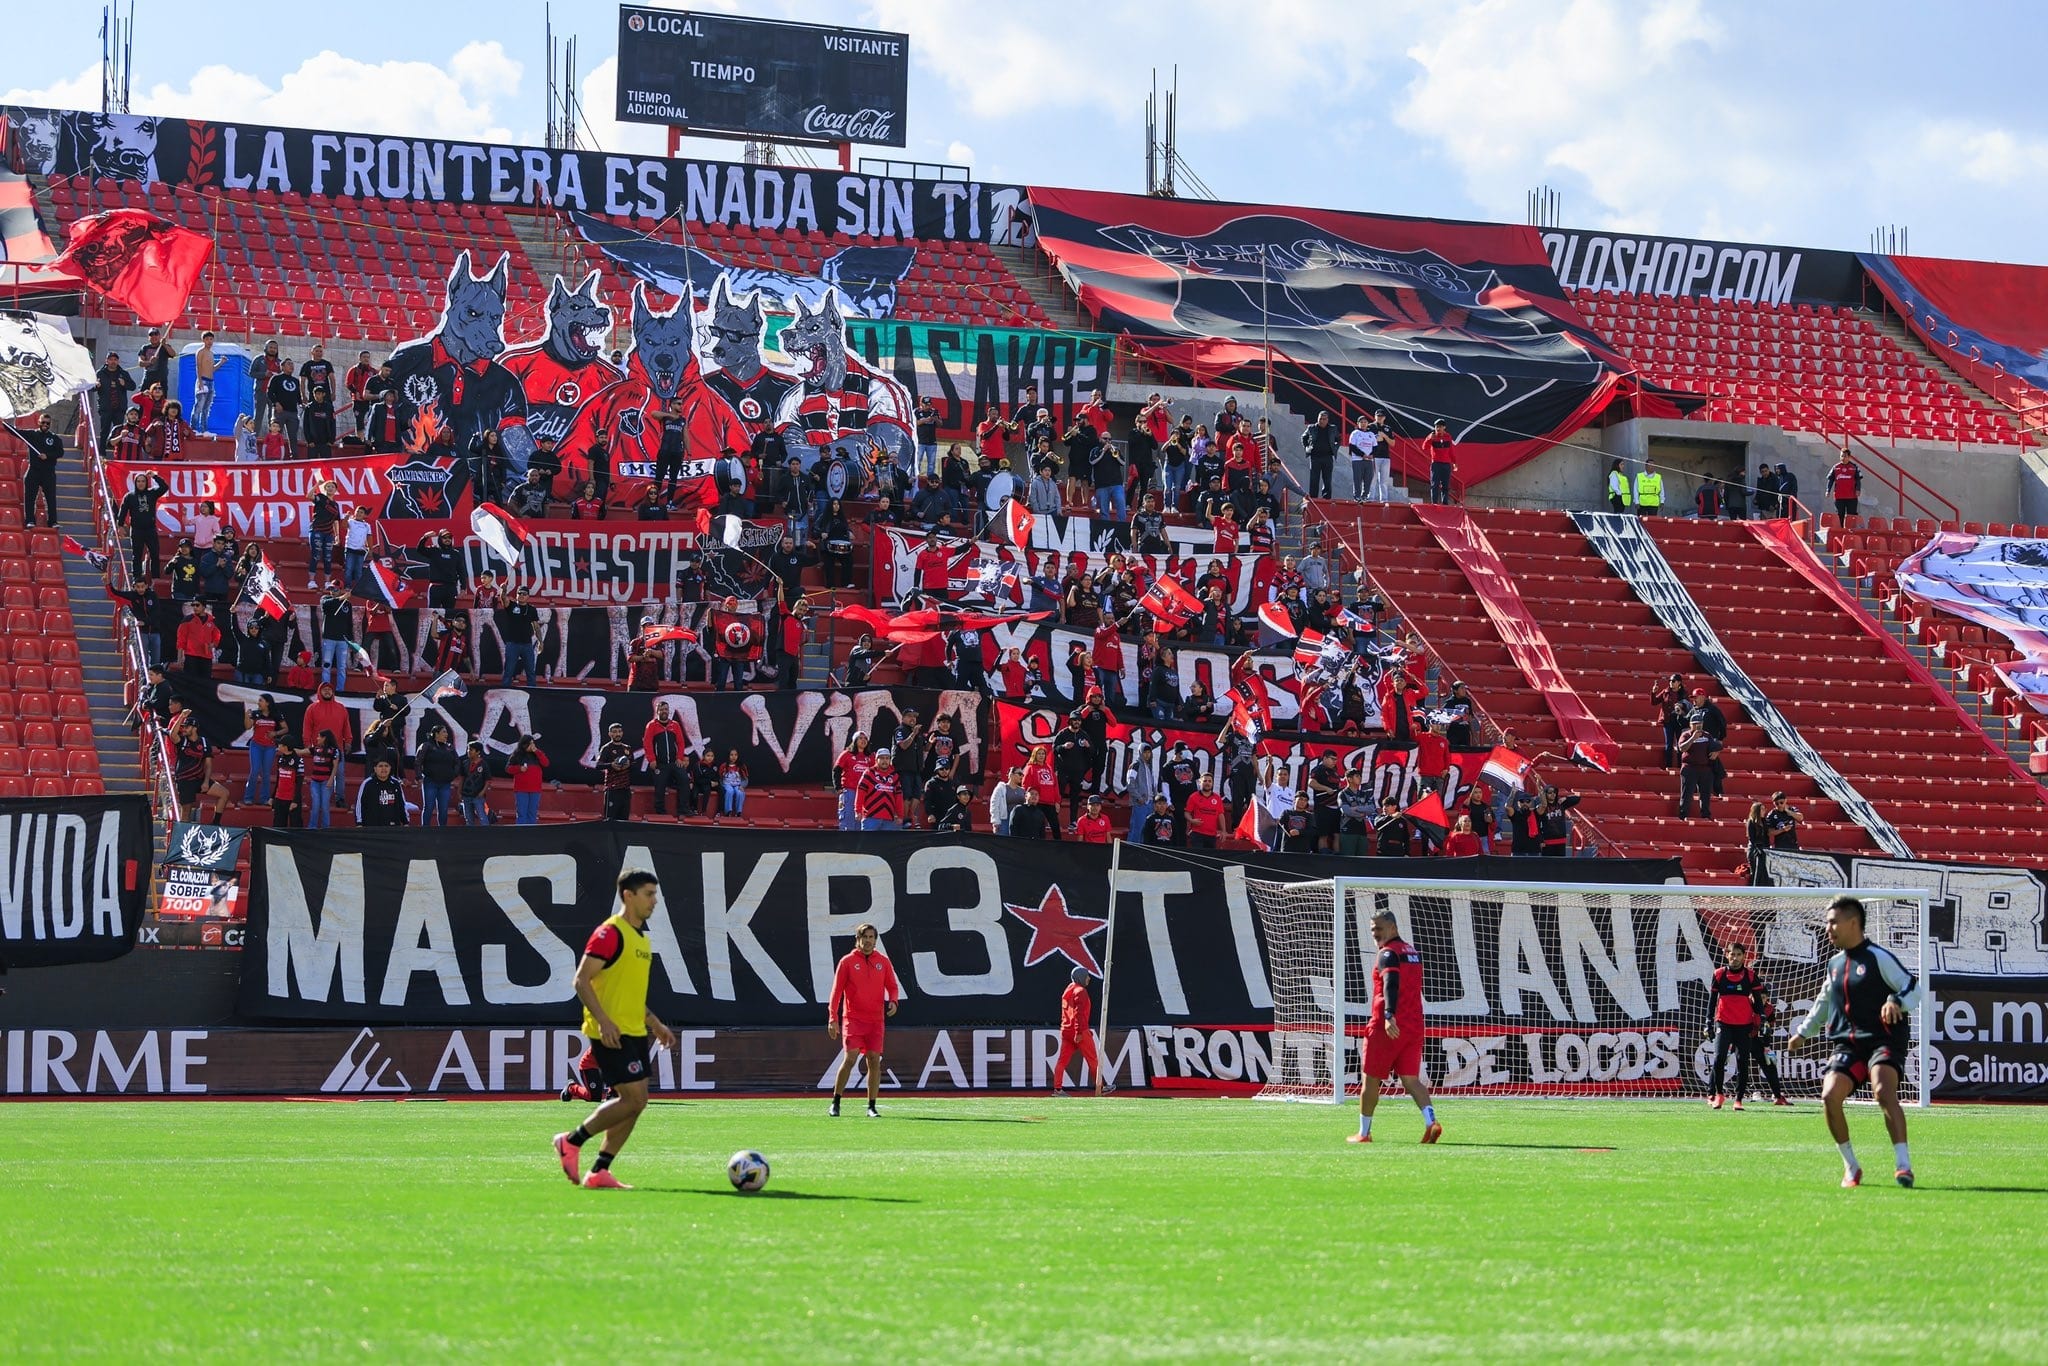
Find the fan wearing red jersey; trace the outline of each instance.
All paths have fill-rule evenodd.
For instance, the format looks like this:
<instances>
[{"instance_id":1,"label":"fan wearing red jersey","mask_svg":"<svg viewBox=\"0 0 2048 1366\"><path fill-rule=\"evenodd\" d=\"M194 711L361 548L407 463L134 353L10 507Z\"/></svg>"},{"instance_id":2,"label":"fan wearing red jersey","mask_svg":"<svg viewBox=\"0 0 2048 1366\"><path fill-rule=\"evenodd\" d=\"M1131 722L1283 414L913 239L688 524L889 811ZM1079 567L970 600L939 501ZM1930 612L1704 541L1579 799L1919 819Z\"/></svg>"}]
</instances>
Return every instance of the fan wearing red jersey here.
<instances>
[{"instance_id":1,"label":"fan wearing red jersey","mask_svg":"<svg viewBox=\"0 0 2048 1366\"><path fill-rule=\"evenodd\" d=\"M1066 1070L1069 1062L1078 1053L1086 1065L1098 1098L1111 1088L1105 1085L1095 1040L1090 1027L1092 1004L1087 985L1090 974L1087 969L1077 966L1072 969L1070 984L1061 995L1060 1046L1054 1073L1054 1095L1064 1095Z\"/></svg>"},{"instance_id":2,"label":"fan wearing red jersey","mask_svg":"<svg viewBox=\"0 0 2048 1366\"><path fill-rule=\"evenodd\" d=\"M842 1054L831 1100L830 1115L837 1118L845 1086L857 1057L865 1061L868 1096L867 1117L877 1117L886 1017L895 1015L901 990L889 959L878 951L879 933L872 923L861 923L855 929L855 948L838 962L828 1002L828 1036L842 1044Z\"/></svg>"},{"instance_id":3,"label":"fan wearing red jersey","mask_svg":"<svg viewBox=\"0 0 2048 1366\"><path fill-rule=\"evenodd\" d=\"M1383 1083L1389 1076L1398 1076L1405 1090L1421 1110L1426 1125L1421 1140L1425 1144L1435 1144L1442 1135L1429 1089L1421 1077L1424 1037L1422 961L1418 952L1400 936L1393 912L1381 909L1371 920L1371 932L1379 951L1372 974L1372 1007L1363 1043L1359 1131L1346 1140L1355 1143L1371 1143L1371 1125Z\"/></svg>"}]
</instances>

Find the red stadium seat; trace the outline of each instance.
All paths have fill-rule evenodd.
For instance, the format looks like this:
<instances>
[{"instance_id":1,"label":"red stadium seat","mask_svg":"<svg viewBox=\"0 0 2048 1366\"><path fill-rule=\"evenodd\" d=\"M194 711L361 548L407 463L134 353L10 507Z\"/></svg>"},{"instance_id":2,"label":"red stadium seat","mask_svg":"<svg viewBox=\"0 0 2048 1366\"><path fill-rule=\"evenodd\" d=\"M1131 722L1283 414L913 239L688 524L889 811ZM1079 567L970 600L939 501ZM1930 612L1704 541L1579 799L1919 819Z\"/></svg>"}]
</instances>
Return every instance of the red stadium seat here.
<instances>
[{"instance_id":1,"label":"red stadium seat","mask_svg":"<svg viewBox=\"0 0 2048 1366\"><path fill-rule=\"evenodd\" d=\"M55 707L56 716L65 720L90 720L90 705L88 699L80 692L60 694Z\"/></svg>"},{"instance_id":2,"label":"red stadium seat","mask_svg":"<svg viewBox=\"0 0 2048 1366\"><path fill-rule=\"evenodd\" d=\"M66 693L82 693L84 686L81 667L74 665L60 665L52 664L50 668L50 686L54 691Z\"/></svg>"},{"instance_id":3,"label":"red stadium seat","mask_svg":"<svg viewBox=\"0 0 2048 1366\"><path fill-rule=\"evenodd\" d=\"M97 776L100 772L98 754L93 750L88 748L80 750L70 750L65 753L65 764L67 776L74 778L86 776Z\"/></svg>"},{"instance_id":4,"label":"red stadium seat","mask_svg":"<svg viewBox=\"0 0 2048 1366\"><path fill-rule=\"evenodd\" d=\"M0 749L0 776L24 776L27 771L25 752L18 748Z\"/></svg>"},{"instance_id":5,"label":"red stadium seat","mask_svg":"<svg viewBox=\"0 0 2048 1366\"><path fill-rule=\"evenodd\" d=\"M31 787L31 796L38 798L60 798L68 795L68 785L66 780L58 775L46 775L34 777Z\"/></svg>"},{"instance_id":6,"label":"red stadium seat","mask_svg":"<svg viewBox=\"0 0 2048 1366\"><path fill-rule=\"evenodd\" d=\"M8 655L12 662L18 665L44 664L45 660L42 640L35 636L9 637L8 646Z\"/></svg>"},{"instance_id":7,"label":"red stadium seat","mask_svg":"<svg viewBox=\"0 0 2048 1366\"><path fill-rule=\"evenodd\" d=\"M62 726L61 743L67 750L78 751L91 751L94 747L93 733L90 723L66 722Z\"/></svg>"},{"instance_id":8,"label":"red stadium seat","mask_svg":"<svg viewBox=\"0 0 2048 1366\"><path fill-rule=\"evenodd\" d=\"M22 746L32 750L57 748L58 742L57 732L53 723L39 721L25 723L22 728Z\"/></svg>"},{"instance_id":9,"label":"red stadium seat","mask_svg":"<svg viewBox=\"0 0 2048 1366\"><path fill-rule=\"evenodd\" d=\"M17 748L21 744L19 728L11 721L0 721L0 750Z\"/></svg>"},{"instance_id":10,"label":"red stadium seat","mask_svg":"<svg viewBox=\"0 0 2048 1366\"><path fill-rule=\"evenodd\" d=\"M80 663L80 655L76 639L67 637L49 638L47 654L51 664L67 664L76 665Z\"/></svg>"},{"instance_id":11,"label":"red stadium seat","mask_svg":"<svg viewBox=\"0 0 2048 1366\"><path fill-rule=\"evenodd\" d=\"M97 774L80 777L72 777L68 783L70 796L101 796L106 792L104 781Z\"/></svg>"},{"instance_id":12,"label":"red stadium seat","mask_svg":"<svg viewBox=\"0 0 2048 1366\"><path fill-rule=\"evenodd\" d=\"M19 690L17 685L16 697L17 701L17 715L23 719L50 719L56 716L52 696L44 691L27 692Z\"/></svg>"},{"instance_id":13,"label":"red stadium seat","mask_svg":"<svg viewBox=\"0 0 2048 1366\"><path fill-rule=\"evenodd\" d=\"M30 795L30 788L25 776L6 772L6 762L4 757L0 757L0 799L15 800L23 799Z\"/></svg>"},{"instance_id":14,"label":"red stadium seat","mask_svg":"<svg viewBox=\"0 0 2048 1366\"><path fill-rule=\"evenodd\" d=\"M39 665L18 665L14 671L14 686L18 692L25 694L38 693L47 693L51 687L48 669Z\"/></svg>"}]
</instances>

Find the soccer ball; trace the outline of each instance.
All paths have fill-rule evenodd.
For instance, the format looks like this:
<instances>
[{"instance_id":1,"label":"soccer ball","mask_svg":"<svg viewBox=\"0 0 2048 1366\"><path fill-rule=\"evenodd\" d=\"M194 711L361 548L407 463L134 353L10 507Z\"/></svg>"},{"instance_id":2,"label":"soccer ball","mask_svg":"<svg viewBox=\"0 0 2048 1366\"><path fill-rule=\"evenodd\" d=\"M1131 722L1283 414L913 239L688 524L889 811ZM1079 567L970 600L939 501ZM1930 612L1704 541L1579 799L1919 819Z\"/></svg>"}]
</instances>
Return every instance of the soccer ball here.
<instances>
[{"instance_id":1,"label":"soccer ball","mask_svg":"<svg viewBox=\"0 0 2048 1366\"><path fill-rule=\"evenodd\" d=\"M770 1173L769 1163L761 1153L751 1150L742 1150L731 1157L727 1166L728 1177L733 1187L739 1192L750 1193L760 1190L767 1183Z\"/></svg>"}]
</instances>

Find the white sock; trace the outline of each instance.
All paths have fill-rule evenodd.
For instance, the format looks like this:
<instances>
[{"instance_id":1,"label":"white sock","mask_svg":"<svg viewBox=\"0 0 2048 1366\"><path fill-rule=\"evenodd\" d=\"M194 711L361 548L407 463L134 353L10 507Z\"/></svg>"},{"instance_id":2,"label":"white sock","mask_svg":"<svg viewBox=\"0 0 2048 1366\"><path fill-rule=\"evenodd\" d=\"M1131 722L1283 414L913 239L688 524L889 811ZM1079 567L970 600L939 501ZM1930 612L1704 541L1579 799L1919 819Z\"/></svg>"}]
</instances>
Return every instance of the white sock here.
<instances>
[{"instance_id":1,"label":"white sock","mask_svg":"<svg viewBox=\"0 0 2048 1366\"><path fill-rule=\"evenodd\" d=\"M1426 1124L1433 1124L1437 1123L1433 1103L1423 1106L1423 1115Z\"/></svg>"},{"instance_id":2,"label":"white sock","mask_svg":"<svg viewBox=\"0 0 2048 1366\"><path fill-rule=\"evenodd\" d=\"M1361 1136L1369 1136L1372 1122L1372 1116L1361 1114L1359 1124L1359 1132Z\"/></svg>"},{"instance_id":3,"label":"white sock","mask_svg":"<svg viewBox=\"0 0 2048 1366\"><path fill-rule=\"evenodd\" d=\"M1908 1144L1904 1142L1894 1143L1895 1158L1898 1169L1910 1170L1911 1166L1908 1149Z\"/></svg>"},{"instance_id":4,"label":"white sock","mask_svg":"<svg viewBox=\"0 0 2048 1366\"><path fill-rule=\"evenodd\" d=\"M1846 1168L1851 1171L1860 1171L1860 1165L1855 1156L1852 1144L1848 1142L1844 1142L1837 1145L1845 1163Z\"/></svg>"}]
</instances>

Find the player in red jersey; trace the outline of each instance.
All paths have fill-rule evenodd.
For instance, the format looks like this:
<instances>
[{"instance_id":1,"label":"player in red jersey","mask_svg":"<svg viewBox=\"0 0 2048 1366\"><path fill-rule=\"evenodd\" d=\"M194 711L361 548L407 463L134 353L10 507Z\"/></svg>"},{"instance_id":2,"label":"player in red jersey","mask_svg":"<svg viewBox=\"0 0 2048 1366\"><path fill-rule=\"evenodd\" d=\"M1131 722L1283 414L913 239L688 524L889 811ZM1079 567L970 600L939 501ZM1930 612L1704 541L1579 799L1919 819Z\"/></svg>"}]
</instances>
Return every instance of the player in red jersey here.
<instances>
[{"instance_id":1,"label":"player in red jersey","mask_svg":"<svg viewBox=\"0 0 2048 1366\"><path fill-rule=\"evenodd\" d=\"M867 1117L878 1117L878 1099L882 1071L885 1017L895 1015L901 991L891 962L878 951L879 932L872 923L861 923L855 929L855 948L838 962L828 1002L828 1035L842 1044L842 1056L834 1087L829 1114L838 1116L844 1089L856 1058L865 1059L868 1096Z\"/></svg>"},{"instance_id":2,"label":"player in red jersey","mask_svg":"<svg viewBox=\"0 0 2048 1366\"><path fill-rule=\"evenodd\" d=\"M1380 950L1373 969L1371 1014L1364 1037L1359 1131L1346 1140L1355 1143L1370 1143L1372 1120L1384 1079L1395 1075L1422 1112L1425 1126L1421 1142L1435 1144L1442 1135L1429 1089L1421 1077L1424 1037L1422 961L1418 952L1401 938L1393 912L1381 909L1372 918L1371 933Z\"/></svg>"},{"instance_id":3,"label":"player in red jersey","mask_svg":"<svg viewBox=\"0 0 2048 1366\"><path fill-rule=\"evenodd\" d=\"M1070 985L1064 990L1061 1001L1060 1044L1054 1075L1054 1095L1065 1095L1064 1080L1068 1063L1077 1052L1086 1064L1094 1085L1094 1093L1099 1097L1112 1088L1107 1085L1103 1076L1096 1043L1090 1027L1092 1003L1087 986L1089 975L1087 969L1077 966L1072 970Z\"/></svg>"}]
</instances>

